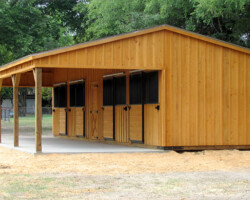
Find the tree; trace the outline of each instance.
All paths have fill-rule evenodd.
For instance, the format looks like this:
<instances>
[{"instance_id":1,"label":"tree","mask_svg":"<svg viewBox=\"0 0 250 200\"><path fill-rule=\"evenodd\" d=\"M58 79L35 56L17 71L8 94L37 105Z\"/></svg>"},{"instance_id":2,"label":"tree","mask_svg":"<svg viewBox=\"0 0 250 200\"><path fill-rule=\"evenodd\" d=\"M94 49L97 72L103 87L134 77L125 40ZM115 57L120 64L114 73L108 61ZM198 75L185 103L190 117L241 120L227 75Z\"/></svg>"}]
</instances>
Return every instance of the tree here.
<instances>
[{"instance_id":1,"label":"tree","mask_svg":"<svg viewBox=\"0 0 250 200\"><path fill-rule=\"evenodd\" d=\"M153 26L163 24L167 24L185 29L185 21L189 19L190 15L193 10L193 1L187 0L147 0L146 5L146 7L144 11L145 15L145 21L146 19L148 25Z\"/></svg>"},{"instance_id":2,"label":"tree","mask_svg":"<svg viewBox=\"0 0 250 200\"><path fill-rule=\"evenodd\" d=\"M42 103L43 105L41 106L46 107L50 107L52 106L51 101L52 103L52 89L50 88L42 88Z\"/></svg>"},{"instance_id":3,"label":"tree","mask_svg":"<svg viewBox=\"0 0 250 200\"><path fill-rule=\"evenodd\" d=\"M43 11L43 5L39 5L35 0L22 0L18 1L14 0L1 0L0 5L0 65L2 65L24 56L37 52L48 50L63 46L74 44L73 36L67 33L68 28L61 25L55 17L49 15ZM23 88L19 90L20 100L20 106L25 107L25 98L30 88ZM12 98L12 88L3 88L2 92L2 98Z\"/></svg>"},{"instance_id":4,"label":"tree","mask_svg":"<svg viewBox=\"0 0 250 200\"><path fill-rule=\"evenodd\" d=\"M119 34L128 32L145 27L145 24L143 20L143 13L145 6L145 0L131 0L133 1L121 0L118 1L114 0L108 0L104 1L100 0L91 0L88 6L88 15L86 35L85 34L84 40L91 40L100 38Z\"/></svg>"},{"instance_id":5,"label":"tree","mask_svg":"<svg viewBox=\"0 0 250 200\"><path fill-rule=\"evenodd\" d=\"M88 12L87 7L87 6L89 2L88 0L64 0L66 1L58 0L36 0L36 5L38 5L41 9L44 14L52 17L60 26L64 28L65 32L66 35L70 35L74 37L74 41L77 42L81 42L82 37L84 37L86 28L87 13Z\"/></svg>"},{"instance_id":6,"label":"tree","mask_svg":"<svg viewBox=\"0 0 250 200\"><path fill-rule=\"evenodd\" d=\"M73 41L61 39L70 36L68 35L65 36L63 33L63 27L61 27L54 18L41 12L41 8L35 5L35 0L23 0L19 1L11 0L1 0L0 17L0 43L2 48L5 47L7 51L12 53L12 59L16 59L33 53L42 51L66 45L72 44ZM1 54L2 65L4 64L6 59L3 59Z\"/></svg>"},{"instance_id":7,"label":"tree","mask_svg":"<svg viewBox=\"0 0 250 200\"><path fill-rule=\"evenodd\" d=\"M194 0L194 11L191 13L191 17L186 21L187 29L217 38L226 41L230 42L244 46L250 47L250 11L250 0L198 0Z\"/></svg>"}]
</instances>

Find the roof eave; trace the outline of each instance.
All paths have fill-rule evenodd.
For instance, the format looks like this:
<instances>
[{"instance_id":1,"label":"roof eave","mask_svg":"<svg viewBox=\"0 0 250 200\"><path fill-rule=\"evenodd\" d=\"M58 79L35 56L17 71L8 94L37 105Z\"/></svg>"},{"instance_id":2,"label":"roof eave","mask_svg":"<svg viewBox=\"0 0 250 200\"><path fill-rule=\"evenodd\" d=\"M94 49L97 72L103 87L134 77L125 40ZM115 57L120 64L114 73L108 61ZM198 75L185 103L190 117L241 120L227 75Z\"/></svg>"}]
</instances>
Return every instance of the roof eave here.
<instances>
[{"instance_id":1,"label":"roof eave","mask_svg":"<svg viewBox=\"0 0 250 200\"><path fill-rule=\"evenodd\" d=\"M55 49L43 52L32 54L19 59L1 66L0 70L1 72L1 68L7 69L14 66L27 62L32 60L54 55L71 51L89 47L116 41L145 34L146 34L163 30L171 31L179 34L187 36L207 42L208 42L228 48L239 51L245 53L250 54L250 49L226 42L210 37L206 36L196 33L179 28L168 25L160 25L162 26L153 27L142 30L132 32L109 37L87 42L74 45Z\"/></svg>"}]
</instances>

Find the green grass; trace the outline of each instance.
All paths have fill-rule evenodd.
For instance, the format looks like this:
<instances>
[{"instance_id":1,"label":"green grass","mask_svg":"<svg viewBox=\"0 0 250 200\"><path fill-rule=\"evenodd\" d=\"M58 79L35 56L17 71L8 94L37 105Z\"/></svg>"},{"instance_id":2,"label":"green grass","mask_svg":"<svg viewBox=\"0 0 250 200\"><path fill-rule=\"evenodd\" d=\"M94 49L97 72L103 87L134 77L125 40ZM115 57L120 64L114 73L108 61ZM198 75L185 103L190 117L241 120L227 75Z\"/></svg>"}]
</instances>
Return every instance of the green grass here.
<instances>
[{"instance_id":1,"label":"green grass","mask_svg":"<svg viewBox=\"0 0 250 200\"><path fill-rule=\"evenodd\" d=\"M66 190L74 191L77 186L75 178L68 176L59 176L40 174L31 175L23 174L1 175L0 179L0 183L5 183L1 184L0 191L0 199L6 200L21 199L61 199L64 195L60 193Z\"/></svg>"},{"instance_id":2,"label":"green grass","mask_svg":"<svg viewBox=\"0 0 250 200\"><path fill-rule=\"evenodd\" d=\"M27 134L34 134L35 122L35 115L27 115L23 117L19 117L19 130L22 135L22 133ZM43 134L51 134L52 132L52 115L46 114L45 113L42 117L42 130ZM13 118L10 118L10 121L3 121L2 119L2 124L3 132L8 133L12 133L13 131Z\"/></svg>"},{"instance_id":3,"label":"green grass","mask_svg":"<svg viewBox=\"0 0 250 200\"><path fill-rule=\"evenodd\" d=\"M53 184L57 180L53 177L39 177L35 176L35 177L23 175L13 175L11 176L5 176L4 184L1 186L0 193L2 197L2 199L8 200L13 199L45 199L51 196L49 191L48 190L51 184ZM3 180L0 179L1 183Z\"/></svg>"},{"instance_id":4,"label":"green grass","mask_svg":"<svg viewBox=\"0 0 250 200\"><path fill-rule=\"evenodd\" d=\"M19 126L27 127L31 127L35 125L35 115L27 115L23 117L19 117ZM46 114L42 116L42 123L44 127L51 127L52 125L52 115L51 115ZM12 127L13 123L13 118L10 118L10 121L2 121L2 125L6 127Z\"/></svg>"}]
</instances>

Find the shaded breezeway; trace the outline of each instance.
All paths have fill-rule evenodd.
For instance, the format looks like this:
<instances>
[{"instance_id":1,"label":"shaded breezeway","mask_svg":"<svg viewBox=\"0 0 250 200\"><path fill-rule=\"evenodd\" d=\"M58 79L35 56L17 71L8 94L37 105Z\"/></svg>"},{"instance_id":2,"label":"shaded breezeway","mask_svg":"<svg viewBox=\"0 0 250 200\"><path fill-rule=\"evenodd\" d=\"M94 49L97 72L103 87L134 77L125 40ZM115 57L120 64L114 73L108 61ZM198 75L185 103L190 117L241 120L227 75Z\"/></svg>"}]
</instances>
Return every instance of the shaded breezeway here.
<instances>
[{"instance_id":1,"label":"shaded breezeway","mask_svg":"<svg viewBox=\"0 0 250 200\"><path fill-rule=\"evenodd\" d=\"M104 143L92 141L80 140L66 138L50 136L42 136L42 153L124 153L147 152L164 152L161 150L153 149L137 147L133 146L128 146L116 144ZM19 141L19 147L14 148L13 143L13 135L9 134L2 134L2 142L0 145L6 147L29 153L35 153L35 136L20 136Z\"/></svg>"}]
</instances>

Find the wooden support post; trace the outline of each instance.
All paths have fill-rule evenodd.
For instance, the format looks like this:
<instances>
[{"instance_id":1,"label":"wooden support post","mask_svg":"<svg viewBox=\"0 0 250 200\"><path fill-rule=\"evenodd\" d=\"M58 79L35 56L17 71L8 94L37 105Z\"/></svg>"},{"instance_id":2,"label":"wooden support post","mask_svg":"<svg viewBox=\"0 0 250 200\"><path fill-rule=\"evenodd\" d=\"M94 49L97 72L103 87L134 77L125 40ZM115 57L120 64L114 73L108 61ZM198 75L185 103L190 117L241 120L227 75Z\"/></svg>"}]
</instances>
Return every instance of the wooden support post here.
<instances>
[{"instance_id":1,"label":"wooden support post","mask_svg":"<svg viewBox=\"0 0 250 200\"><path fill-rule=\"evenodd\" d=\"M1 127L2 113L2 106L1 93L3 79L0 79L0 144L1 142Z\"/></svg>"},{"instance_id":2,"label":"wooden support post","mask_svg":"<svg viewBox=\"0 0 250 200\"><path fill-rule=\"evenodd\" d=\"M12 75L13 92L13 107L14 123L14 130L13 128L14 136L14 147L18 147L19 145L19 122L18 99L18 88L20 80L20 78L21 74L14 74L16 75Z\"/></svg>"},{"instance_id":3,"label":"wooden support post","mask_svg":"<svg viewBox=\"0 0 250 200\"><path fill-rule=\"evenodd\" d=\"M41 152L42 150L42 69L40 68L34 68L33 71L35 82L35 138L36 148L36 152Z\"/></svg>"}]
</instances>

